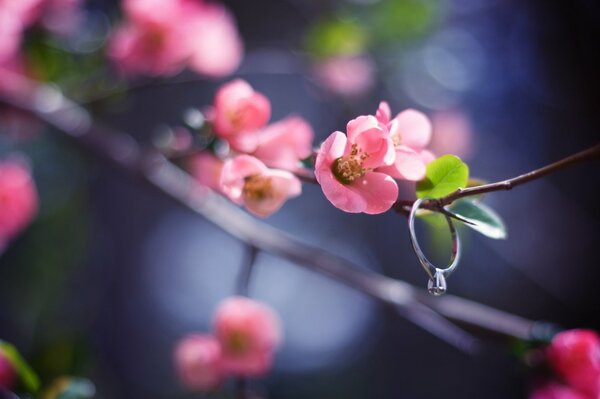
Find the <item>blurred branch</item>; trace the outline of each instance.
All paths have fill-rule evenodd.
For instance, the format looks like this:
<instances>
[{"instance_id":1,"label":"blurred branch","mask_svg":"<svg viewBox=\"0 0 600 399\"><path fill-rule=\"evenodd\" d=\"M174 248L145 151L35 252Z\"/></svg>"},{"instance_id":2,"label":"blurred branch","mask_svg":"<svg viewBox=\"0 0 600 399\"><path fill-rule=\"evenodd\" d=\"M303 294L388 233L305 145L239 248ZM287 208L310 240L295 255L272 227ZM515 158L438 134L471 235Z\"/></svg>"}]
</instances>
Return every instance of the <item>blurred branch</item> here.
<instances>
[{"instance_id":1,"label":"blurred branch","mask_svg":"<svg viewBox=\"0 0 600 399\"><path fill-rule=\"evenodd\" d=\"M246 249L246 253L244 254L243 263L240 269L237 284L236 294L243 296L248 296L250 279L251 279L251 275L254 268L255 261L259 251L256 247L249 245Z\"/></svg>"},{"instance_id":2,"label":"blurred branch","mask_svg":"<svg viewBox=\"0 0 600 399\"><path fill-rule=\"evenodd\" d=\"M350 261L319 248L309 245L294 237L254 218L210 190L197 184L194 178L169 161L155 149L142 149L137 142L128 135L108 129L94 122L88 112L63 96L54 87L38 85L27 80L28 89L16 95L0 94L0 101L29 113L46 123L81 147L123 173L142 181L216 225L226 232L253 248L279 256L307 269L331 278L394 308L403 316L433 334L461 349L472 353L477 347L477 341L470 335L450 322L458 322L464 326L512 338L534 339L536 332L547 323L536 322L471 301L450 295L439 297L430 296L425 290L416 288L405 282L390 278L360 267Z\"/></svg>"}]
</instances>

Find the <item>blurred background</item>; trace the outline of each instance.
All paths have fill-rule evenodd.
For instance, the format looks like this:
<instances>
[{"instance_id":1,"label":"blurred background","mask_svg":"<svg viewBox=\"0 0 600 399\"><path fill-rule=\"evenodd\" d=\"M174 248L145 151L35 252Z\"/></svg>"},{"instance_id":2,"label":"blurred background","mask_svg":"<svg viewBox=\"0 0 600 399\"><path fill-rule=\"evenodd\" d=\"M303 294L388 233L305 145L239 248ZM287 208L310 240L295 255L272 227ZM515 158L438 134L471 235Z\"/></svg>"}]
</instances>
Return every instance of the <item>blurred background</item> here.
<instances>
[{"instance_id":1,"label":"blurred background","mask_svg":"<svg viewBox=\"0 0 600 399\"><path fill-rule=\"evenodd\" d=\"M244 45L244 58L233 76L243 77L272 101L274 121L294 113L307 119L315 130L316 144L356 116L374 112L380 100L389 100L394 114L410 106L431 115L434 127L432 150L439 155L452 152L468 162L473 176L493 181L518 175L595 144L599 139L600 4L594 1L406 0L232 0L223 2L234 16ZM172 367L172 347L184 333L210 329L213 308L233 293L245 246L167 198L108 167L34 123L2 107L1 157L20 151L28 156L40 196L40 212L32 224L0 254L0 338L15 344L28 357L45 382L64 374L84 376L95 382L98 398L186 398ZM272 398L526 398L529 377L507 343L486 336L481 354L473 356L461 352L357 292L282 260L261 252L250 285L250 295L271 304L281 315L286 335L272 374L252 386ZM450 293L529 318L552 321L568 328L587 327L598 330L599 218L597 193L600 177L597 162L577 166L505 193L489 194L485 201L505 219L509 239L497 242L464 230L466 249L462 265L450 281ZM104 92L119 93L89 104L92 111L104 124L129 133L149 146L166 125L177 125L188 108L209 105L218 86L231 78L206 79L187 71L162 80L139 78L128 87L145 86L126 94L127 82L107 79L101 50L120 15L118 1L88 1L83 5L84 32L65 49L28 48L40 67L37 76L58 83L72 97L84 102ZM375 216L345 214L330 205L318 186L305 185L302 197L289 202L266 222L381 273L425 288L427 281L410 247L405 217L391 213ZM433 233L429 250L436 252L436 237ZM60 51L76 54L72 61Z\"/></svg>"}]
</instances>

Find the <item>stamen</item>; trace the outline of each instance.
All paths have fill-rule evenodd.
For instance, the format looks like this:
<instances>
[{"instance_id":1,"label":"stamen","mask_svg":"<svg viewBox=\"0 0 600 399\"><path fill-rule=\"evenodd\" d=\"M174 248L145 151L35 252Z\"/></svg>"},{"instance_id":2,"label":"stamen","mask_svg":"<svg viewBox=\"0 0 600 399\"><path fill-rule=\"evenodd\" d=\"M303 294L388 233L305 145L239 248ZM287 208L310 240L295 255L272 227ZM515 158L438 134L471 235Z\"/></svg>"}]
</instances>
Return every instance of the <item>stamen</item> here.
<instances>
[{"instance_id":1,"label":"stamen","mask_svg":"<svg viewBox=\"0 0 600 399\"><path fill-rule=\"evenodd\" d=\"M273 195L272 191L272 181L270 177L259 175L255 175L246 177L243 189L243 194L246 199L251 200L262 200L270 197Z\"/></svg>"},{"instance_id":2,"label":"stamen","mask_svg":"<svg viewBox=\"0 0 600 399\"><path fill-rule=\"evenodd\" d=\"M351 184L357 179L361 177L371 169L363 168L363 161L368 158L369 155L364 153L356 144L353 144L349 156L341 157L335 160L332 166L332 171L337 180L344 184Z\"/></svg>"}]
</instances>

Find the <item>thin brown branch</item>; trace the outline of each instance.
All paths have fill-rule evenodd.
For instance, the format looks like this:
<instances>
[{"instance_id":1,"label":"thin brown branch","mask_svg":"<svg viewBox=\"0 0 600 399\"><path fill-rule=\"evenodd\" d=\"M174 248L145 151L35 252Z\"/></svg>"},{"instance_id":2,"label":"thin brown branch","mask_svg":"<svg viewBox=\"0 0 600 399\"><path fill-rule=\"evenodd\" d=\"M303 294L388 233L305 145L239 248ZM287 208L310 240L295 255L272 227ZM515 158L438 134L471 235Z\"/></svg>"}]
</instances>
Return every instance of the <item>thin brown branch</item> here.
<instances>
[{"instance_id":1,"label":"thin brown branch","mask_svg":"<svg viewBox=\"0 0 600 399\"><path fill-rule=\"evenodd\" d=\"M444 197L427 202L422 205L422 208L433 210L439 210L444 206L448 205L461 198L480 195L492 192L510 190L515 187L540 178L547 175L572 166L576 164L596 159L600 159L600 143L587 149L540 168L510 179L473 187L462 188ZM393 209L402 214L408 214L414 201L406 200L399 200L393 205Z\"/></svg>"},{"instance_id":2,"label":"thin brown branch","mask_svg":"<svg viewBox=\"0 0 600 399\"><path fill-rule=\"evenodd\" d=\"M331 278L396 309L403 316L441 338L468 351L474 351L476 342L471 336L447 321L447 319L478 330L483 330L510 337L529 339L540 323L514 315L471 301L448 295L444 297L432 297L424 290L360 267L350 261L317 247L311 246L288 234L251 217L246 213L204 187L198 185L194 179L155 150L143 151L130 136L104 128L95 123L85 110L65 98L53 88L38 85L27 95L3 97L5 103L30 113L70 139L78 146L84 148L122 172L145 182L155 189L208 220L247 245L289 260L312 271Z\"/></svg>"}]
</instances>

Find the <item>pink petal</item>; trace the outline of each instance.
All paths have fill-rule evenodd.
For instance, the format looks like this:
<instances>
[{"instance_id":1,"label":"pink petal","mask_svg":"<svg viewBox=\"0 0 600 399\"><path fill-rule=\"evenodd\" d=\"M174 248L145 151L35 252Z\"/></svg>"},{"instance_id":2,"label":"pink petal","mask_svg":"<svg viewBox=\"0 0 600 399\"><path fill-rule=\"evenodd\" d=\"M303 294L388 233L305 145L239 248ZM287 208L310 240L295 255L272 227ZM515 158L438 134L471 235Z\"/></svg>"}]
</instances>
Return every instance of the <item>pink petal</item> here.
<instances>
[{"instance_id":1,"label":"pink petal","mask_svg":"<svg viewBox=\"0 0 600 399\"><path fill-rule=\"evenodd\" d=\"M372 172L366 174L351 185L349 187L364 199L366 206L362 212L369 214L377 214L385 212L394 204L398 197L398 187L395 181L389 176L382 173Z\"/></svg>"},{"instance_id":2,"label":"pink petal","mask_svg":"<svg viewBox=\"0 0 600 399\"><path fill-rule=\"evenodd\" d=\"M399 135L400 139L400 144L415 149L422 149L429 143L431 136L431 124L426 115L413 109L408 109L398 114L391 122L390 128L390 134L393 136Z\"/></svg>"},{"instance_id":3,"label":"pink petal","mask_svg":"<svg viewBox=\"0 0 600 399\"><path fill-rule=\"evenodd\" d=\"M387 132L378 127L369 129L356 134L353 143L357 144L362 151L369 156L364 160L363 165L366 168L375 168L384 165L391 165L395 159L395 151L393 143Z\"/></svg>"},{"instance_id":4,"label":"pink petal","mask_svg":"<svg viewBox=\"0 0 600 399\"><path fill-rule=\"evenodd\" d=\"M242 195L246 177L250 176L263 174L267 169L265 165L259 160L254 157L247 155L240 155L232 159L227 160L223 166L220 182L220 190L234 202L238 204L244 203Z\"/></svg>"},{"instance_id":5,"label":"pink petal","mask_svg":"<svg viewBox=\"0 0 600 399\"><path fill-rule=\"evenodd\" d=\"M388 124L391 118L391 110L389 104L385 101L381 101L378 108L376 112L376 117L380 123L384 125Z\"/></svg>"},{"instance_id":6,"label":"pink petal","mask_svg":"<svg viewBox=\"0 0 600 399\"><path fill-rule=\"evenodd\" d=\"M315 170L323 169L324 170L330 169L333 162L338 158L344 155L349 145L346 135L341 132L337 131L329 136L323 143L319 149L315 163Z\"/></svg>"},{"instance_id":7,"label":"pink petal","mask_svg":"<svg viewBox=\"0 0 600 399\"><path fill-rule=\"evenodd\" d=\"M426 169L426 165L420 153L418 153L407 147L402 146L397 148L395 166L401 179L412 181L417 181L422 179L425 175Z\"/></svg>"},{"instance_id":8,"label":"pink petal","mask_svg":"<svg viewBox=\"0 0 600 399\"><path fill-rule=\"evenodd\" d=\"M357 213L364 212L367 207L367 203L363 195L355 190L351 189L350 186L340 183L335 177L329 167L329 171L322 171L316 175L325 196L335 207L349 213Z\"/></svg>"},{"instance_id":9,"label":"pink petal","mask_svg":"<svg viewBox=\"0 0 600 399\"><path fill-rule=\"evenodd\" d=\"M362 115L348 122L346 130L349 141L353 143L356 142L356 138L363 132L372 129L377 129L381 130L378 120L374 116L370 115Z\"/></svg>"},{"instance_id":10,"label":"pink petal","mask_svg":"<svg viewBox=\"0 0 600 399\"><path fill-rule=\"evenodd\" d=\"M258 146L253 154L269 166L286 169L295 169L298 165L300 160L309 156L312 152L312 143L314 135L312 128L304 119L298 116L290 116L280 121L270 124L258 134Z\"/></svg>"}]
</instances>

